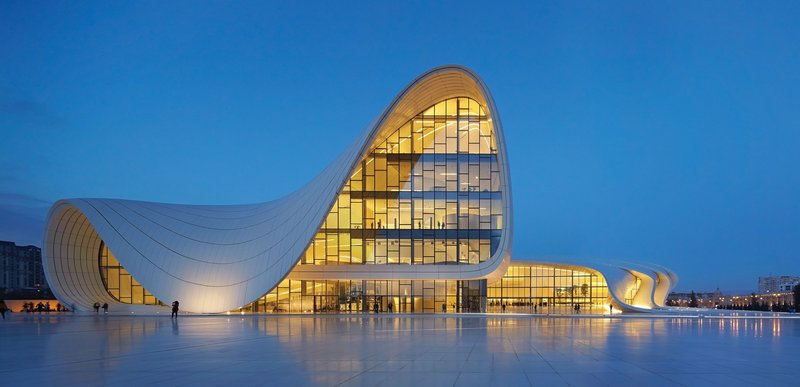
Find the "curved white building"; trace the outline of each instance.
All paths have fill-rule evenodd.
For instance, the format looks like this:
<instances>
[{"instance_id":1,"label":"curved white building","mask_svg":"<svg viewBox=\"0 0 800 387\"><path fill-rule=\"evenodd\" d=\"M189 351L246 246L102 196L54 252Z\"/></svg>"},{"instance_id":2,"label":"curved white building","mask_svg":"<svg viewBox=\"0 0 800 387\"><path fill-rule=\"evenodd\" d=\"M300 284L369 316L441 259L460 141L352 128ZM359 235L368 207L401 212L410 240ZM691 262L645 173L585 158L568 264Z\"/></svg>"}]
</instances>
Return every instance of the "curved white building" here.
<instances>
[{"instance_id":1,"label":"curved white building","mask_svg":"<svg viewBox=\"0 0 800 387\"><path fill-rule=\"evenodd\" d=\"M71 199L56 201L47 216L43 255L45 271L54 294L64 303L86 311L96 302L110 304L112 310L151 310L180 299L182 310L206 313L246 310L256 312L461 312L490 310L493 304L521 303L549 305L562 304L618 305L618 310L641 311L660 307L677 278L661 267L636 265L628 268L591 269L558 264L512 264L516 267L547 267L590 274L593 284L536 285L541 276L529 274L529 292L512 297L505 295L502 284L508 282L513 227L510 176L502 125L487 87L474 72L459 66L444 66L427 71L404 88L390 104L331 165L301 189L281 199L252 205L220 206L179 205L114 199ZM500 285L500 296L489 295Z\"/></svg>"}]
</instances>

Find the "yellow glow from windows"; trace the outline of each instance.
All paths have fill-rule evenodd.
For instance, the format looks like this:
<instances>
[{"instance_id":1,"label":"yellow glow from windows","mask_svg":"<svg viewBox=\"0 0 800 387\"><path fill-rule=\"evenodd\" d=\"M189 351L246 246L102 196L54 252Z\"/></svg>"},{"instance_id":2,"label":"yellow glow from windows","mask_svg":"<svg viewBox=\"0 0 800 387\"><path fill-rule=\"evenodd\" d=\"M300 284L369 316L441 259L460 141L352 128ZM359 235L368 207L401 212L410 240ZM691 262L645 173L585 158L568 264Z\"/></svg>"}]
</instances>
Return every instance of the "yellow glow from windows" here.
<instances>
[{"instance_id":1,"label":"yellow glow from windows","mask_svg":"<svg viewBox=\"0 0 800 387\"><path fill-rule=\"evenodd\" d=\"M119 262L104 242L101 242L98 257L100 274L108 293L115 299L123 303L134 304L157 305L161 303L148 291L141 286Z\"/></svg>"},{"instance_id":2,"label":"yellow glow from windows","mask_svg":"<svg viewBox=\"0 0 800 387\"><path fill-rule=\"evenodd\" d=\"M497 233L460 233L454 238L450 230L500 230L503 226L500 173L491 120L477 101L461 97L440 101L381 138L357 165L301 261L305 264L378 264L477 263L488 259L499 238ZM414 233L413 230L448 230L447 234L438 232ZM413 233L395 234L389 235L387 230L409 230ZM445 248L415 248L421 246L452 246ZM465 244L459 243L459 238L464 238ZM465 239L468 234L475 239Z\"/></svg>"}]
</instances>

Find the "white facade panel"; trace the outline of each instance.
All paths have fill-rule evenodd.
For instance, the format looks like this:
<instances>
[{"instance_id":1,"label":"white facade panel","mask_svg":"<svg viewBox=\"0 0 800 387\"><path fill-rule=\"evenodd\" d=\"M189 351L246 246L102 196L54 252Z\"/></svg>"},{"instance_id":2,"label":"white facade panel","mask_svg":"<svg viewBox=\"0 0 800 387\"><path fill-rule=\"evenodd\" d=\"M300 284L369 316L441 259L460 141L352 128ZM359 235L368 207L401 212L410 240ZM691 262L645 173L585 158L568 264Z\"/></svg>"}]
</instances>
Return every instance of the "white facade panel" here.
<instances>
[{"instance_id":1,"label":"white facade panel","mask_svg":"<svg viewBox=\"0 0 800 387\"><path fill-rule=\"evenodd\" d=\"M469 97L488 107L496 136L504 199L504 228L497 253L483 263L472 265L417 265L380 267L386 265L354 265L344 270L337 268L305 268L311 276L316 269L350 278L415 279L471 279L502 275L510 260L512 231L511 186L501 123L492 99L484 83L471 71L459 66L443 66L429 71L408 85L373 123L330 165L306 186L279 200L252 205L206 206L169 204L113 199L69 199L56 202L48 214L43 251L44 265L55 294L64 302L79 309L88 310L94 302L108 303L115 309L143 309L117 302L106 291L99 273L98 252L102 239L131 276L165 304L180 299L182 309L195 312L223 312L242 306L272 289L293 269L321 224L354 167L374 144L382 140L387 133L434 103L451 97Z\"/></svg>"}]
</instances>

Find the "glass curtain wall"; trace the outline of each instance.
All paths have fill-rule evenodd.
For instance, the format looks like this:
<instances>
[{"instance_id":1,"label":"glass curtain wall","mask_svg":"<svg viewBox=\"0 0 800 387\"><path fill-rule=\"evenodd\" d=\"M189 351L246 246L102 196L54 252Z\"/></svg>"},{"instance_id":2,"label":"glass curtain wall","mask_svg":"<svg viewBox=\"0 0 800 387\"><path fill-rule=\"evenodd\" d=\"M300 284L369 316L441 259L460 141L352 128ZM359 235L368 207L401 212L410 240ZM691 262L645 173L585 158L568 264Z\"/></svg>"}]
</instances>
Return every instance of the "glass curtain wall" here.
<instances>
[{"instance_id":1,"label":"glass curtain wall","mask_svg":"<svg viewBox=\"0 0 800 387\"><path fill-rule=\"evenodd\" d=\"M496 313L540 313L544 314L569 313L602 313L607 311L609 296L607 284L603 276L589 272L545 266L511 265L501 280L488 286L488 311ZM575 305L580 305L580 310L575 309Z\"/></svg>"},{"instance_id":2,"label":"glass curtain wall","mask_svg":"<svg viewBox=\"0 0 800 387\"><path fill-rule=\"evenodd\" d=\"M496 143L491 120L484 107L470 98L452 98L435 104L381 139L355 168L320 229L302 258L301 264L327 265L332 264L477 264L490 258L497 248L503 223L502 198Z\"/></svg>"},{"instance_id":3,"label":"glass curtain wall","mask_svg":"<svg viewBox=\"0 0 800 387\"><path fill-rule=\"evenodd\" d=\"M479 312L485 310L486 288L486 280L451 281L425 280L325 280L319 281L286 279L265 296L241 309L241 312L258 313L437 313Z\"/></svg>"},{"instance_id":4,"label":"glass curtain wall","mask_svg":"<svg viewBox=\"0 0 800 387\"><path fill-rule=\"evenodd\" d=\"M115 299L120 302L129 304L162 305L152 294L141 286L125 269L118 261L104 242L101 242L98 256L100 273L105 287L109 294Z\"/></svg>"}]
</instances>

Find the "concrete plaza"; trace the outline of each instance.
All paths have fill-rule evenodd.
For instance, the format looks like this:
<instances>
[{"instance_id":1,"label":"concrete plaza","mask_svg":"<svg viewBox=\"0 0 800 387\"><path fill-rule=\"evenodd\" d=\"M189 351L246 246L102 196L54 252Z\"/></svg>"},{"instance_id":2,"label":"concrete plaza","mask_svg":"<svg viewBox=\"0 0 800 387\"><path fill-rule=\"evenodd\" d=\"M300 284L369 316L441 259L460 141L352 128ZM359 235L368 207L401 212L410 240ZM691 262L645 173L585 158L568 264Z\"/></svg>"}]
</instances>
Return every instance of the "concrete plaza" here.
<instances>
[{"instance_id":1,"label":"concrete plaza","mask_svg":"<svg viewBox=\"0 0 800 387\"><path fill-rule=\"evenodd\" d=\"M173 321L169 316L83 315L29 315L17 313L0 322L1 343L0 379L5 386L38 385L307 385L445 385L449 386L522 385L624 386L629 385L800 385L800 369L797 350L800 346L800 319L714 316L704 318L673 316L572 317L471 315L373 316L266 316L252 315L182 316Z\"/></svg>"}]
</instances>

